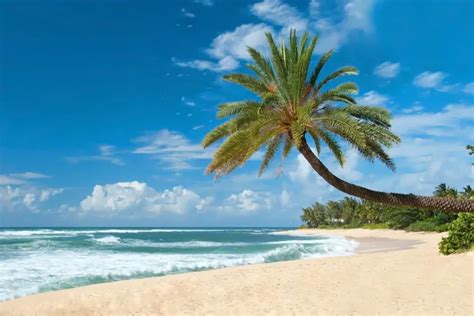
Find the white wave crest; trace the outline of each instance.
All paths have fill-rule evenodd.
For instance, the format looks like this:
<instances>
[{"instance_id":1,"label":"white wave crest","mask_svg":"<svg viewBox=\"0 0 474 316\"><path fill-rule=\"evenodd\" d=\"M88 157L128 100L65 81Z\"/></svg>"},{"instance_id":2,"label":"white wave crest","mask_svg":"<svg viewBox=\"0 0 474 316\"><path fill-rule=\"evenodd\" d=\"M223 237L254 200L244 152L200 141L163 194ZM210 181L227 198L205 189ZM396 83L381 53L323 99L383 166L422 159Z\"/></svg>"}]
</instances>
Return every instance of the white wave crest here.
<instances>
[{"instance_id":1,"label":"white wave crest","mask_svg":"<svg viewBox=\"0 0 474 316\"><path fill-rule=\"evenodd\" d=\"M120 243L120 238L115 236L104 236L106 237L97 238L93 238L94 241L103 244L116 244Z\"/></svg>"}]
</instances>

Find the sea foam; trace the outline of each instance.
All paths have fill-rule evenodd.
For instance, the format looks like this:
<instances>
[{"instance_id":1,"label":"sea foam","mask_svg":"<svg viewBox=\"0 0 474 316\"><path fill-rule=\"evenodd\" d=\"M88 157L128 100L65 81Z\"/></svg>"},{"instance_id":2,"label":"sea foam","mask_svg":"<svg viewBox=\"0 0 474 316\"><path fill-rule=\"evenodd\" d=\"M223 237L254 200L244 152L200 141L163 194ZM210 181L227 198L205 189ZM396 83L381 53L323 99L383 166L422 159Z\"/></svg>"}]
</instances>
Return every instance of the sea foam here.
<instances>
[{"instance_id":1,"label":"sea foam","mask_svg":"<svg viewBox=\"0 0 474 316\"><path fill-rule=\"evenodd\" d=\"M29 230L0 230L0 262L1 266L0 281L0 301L35 293L111 281L221 268L233 266L289 260L353 254L358 243L338 237L324 238L297 237L271 234L274 230L254 229L205 229L180 231L176 228L172 233L167 230L159 229L88 229L76 230L33 229Z\"/></svg>"}]
</instances>

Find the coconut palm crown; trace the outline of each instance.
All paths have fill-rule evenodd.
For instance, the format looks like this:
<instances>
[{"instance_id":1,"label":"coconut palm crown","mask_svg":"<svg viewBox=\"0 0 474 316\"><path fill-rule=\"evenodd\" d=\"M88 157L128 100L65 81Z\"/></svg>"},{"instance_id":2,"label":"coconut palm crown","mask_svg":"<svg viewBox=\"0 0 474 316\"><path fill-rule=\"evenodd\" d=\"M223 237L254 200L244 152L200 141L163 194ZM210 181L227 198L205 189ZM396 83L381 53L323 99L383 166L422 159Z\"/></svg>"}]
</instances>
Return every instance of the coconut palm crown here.
<instances>
[{"instance_id":1,"label":"coconut palm crown","mask_svg":"<svg viewBox=\"0 0 474 316\"><path fill-rule=\"evenodd\" d=\"M206 135L202 142L203 147L207 147L222 139L226 139L219 147L206 171L219 177L228 173L242 165L262 147L265 151L259 173L261 174L280 151L283 161L294 147L301 153L315 170L329 183L345 193L367 199L390 204L407 205L422 207L435 207L455 211L474 211L474 203L458 205L456 200L374 191L341 180L330 172L313 152L306 141L306 136L311 136L318 155L324 143L340 164L344 165L345 158L340 142L344 141L359 152L362 156L371 161L379 160L394 171L395 165L387 153L387 149L401 141L390 129L391 114L385 108L368 105L359 105L353 97L358 91L357 84L349 81L335 85L334 81L344 76L357 75L358 71L354 66L344 66L326 76L322 76L323 68L333 54L333 49L322 56L312 70L310 69L313 54L317 41L317 37L310 38L308 32L298 39L295 31L291 31L288 43L277 46L271 34L266 34L270 55L269 59L250 46L248 51L253 60L252 64L246 65L253 74L238 73L225 75L224 79L244 87L257 95L259 99L225 103L219 106L217 118L227 120Z\"/></svg>"}]
</instances>

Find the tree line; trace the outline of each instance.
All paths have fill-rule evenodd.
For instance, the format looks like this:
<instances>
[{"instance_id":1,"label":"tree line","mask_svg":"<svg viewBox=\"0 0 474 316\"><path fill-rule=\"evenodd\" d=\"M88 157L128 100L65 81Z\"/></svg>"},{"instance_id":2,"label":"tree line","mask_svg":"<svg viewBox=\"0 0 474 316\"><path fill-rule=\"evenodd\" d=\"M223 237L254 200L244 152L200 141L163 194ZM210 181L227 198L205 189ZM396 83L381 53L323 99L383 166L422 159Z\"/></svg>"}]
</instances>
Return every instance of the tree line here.
<instances>
[{"instance_id":1,"label":"tree line","mask_svg":"<svg viewBox=\"0 0 474 316\"><path fill-rule=\"evenodd\" d=\"M334 227L347 228L381 228L404 229L411 231L446 231L450 223L458 217L458 213L447 212L440 210L431 210L402 206L388 206L384 204L366 200L361 200L350 197L346 197L341 200L335 201L330 201L324 204L317 202L306 208L304 208L301 217L305 227L312 228L330 228ZM442 198L465 199L474 200L474 190L469 184L460 191L443 183L435 188L433 195Z\"/></svg>"}]
</instances>

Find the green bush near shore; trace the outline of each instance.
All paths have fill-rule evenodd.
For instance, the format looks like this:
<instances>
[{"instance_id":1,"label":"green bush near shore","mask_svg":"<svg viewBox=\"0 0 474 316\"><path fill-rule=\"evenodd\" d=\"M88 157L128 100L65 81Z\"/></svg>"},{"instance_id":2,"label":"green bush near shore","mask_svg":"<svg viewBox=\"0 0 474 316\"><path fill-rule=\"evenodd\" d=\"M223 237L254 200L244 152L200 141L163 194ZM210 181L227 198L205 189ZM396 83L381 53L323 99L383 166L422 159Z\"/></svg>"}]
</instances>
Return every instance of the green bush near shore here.
<instances>
[{"instance_id":1,"label":"green bush near shore","mask_svg":"<svg viewBox=\"0 0 474 316\"><path fill-rule=\"evenodd\" d=\"M361 226L361 228L366 229L389 229L389 228L388 224L384 223L377 223L375 224L365 224Z\"/></svg>"},{"instance_id":2,"label":"green bush near shore","mask_svg":"<svg viewBox=\"0 0 474 316\"><path fill-rule=\"evenodd\" d=\"M457 219L449 225L449 235L443 238L439 244L439 249L442 254L447 255L464 251L472 249L474 246L474 214L470 213L460 213Z\"/></svg>"},{"instance_id":3,"label":"green bush near shore","mask_svg":"<svg viewBox=\"0 0 474 316\"><path fill-rule=\"evenodd\" d=\"M429 218L424 220L415 222L406 227L405 230L411 232L427 231L428 232L444 232L448 230L449 224L445 223L439 223L436 219L432 218Z\"/></svg>"},{"instance_id":4,"label":"green bush near shore","mask_svg":"<svg viewBox=\"0 0 474 316\"><path fill-rule=\"evenodd\" d=\"M450 213L434 210L424 210L411 207L395 206L389 206L378 203L347 197L338 201L330 201L325 204L319 203L314 203L310 207L304 208L301 217L305 227L310 228L332 229L337 228L394 229L401 229L412 232L426 231L431 232L445 232L449 228L450 236L440 244L440 252L447 254L455 252L459 249L468 249L473 246L474 224L474 214L470 214L459 216L455 213ZM435 196L465 199L474 199L474 191L469 185L461 192L444 184L437 186L434 192ZM465 235L470 228L471 234Z\"/></svg>"}]
</instances>

